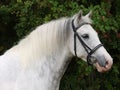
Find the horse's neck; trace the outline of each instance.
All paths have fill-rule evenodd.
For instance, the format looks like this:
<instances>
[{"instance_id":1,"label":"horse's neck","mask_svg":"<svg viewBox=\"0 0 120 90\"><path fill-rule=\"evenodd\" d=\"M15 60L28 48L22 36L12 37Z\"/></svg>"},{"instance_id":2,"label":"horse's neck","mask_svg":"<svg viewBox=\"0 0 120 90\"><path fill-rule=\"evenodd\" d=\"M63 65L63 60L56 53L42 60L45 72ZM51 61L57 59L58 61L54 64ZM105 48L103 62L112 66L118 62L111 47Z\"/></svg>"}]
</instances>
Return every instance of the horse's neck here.
<instances>
[{"instance_id":1,"label":"horse's neck","mask_svg":"<svg viewBox=\"0 0 120 90\"><path fill-rule=\"evenodd\" d=\"M38 87L42 86L44 88L39 90L56 90L58 89L60 80L62 76L66 69L70 59L72 56L69 51L67 44L68 44L67 37L66 39L64 34L68 34L67 36L69 37L69 33L68 31L62 31L58 30L58 32L56 31L57 32L53 34L54 30L53 28L50 30L53 30L53 32L50 31L50 34L48 30L44 30L50 27L50 25L54 25L55 22L48 26L38 28L38 33L36 33L36 31L31 34L31 36L30 36L25 39L19 44L18 45L13 47L13 48L6 53L10 54L8 53L13 53L18 56L21 62L22 65L23 63L23 74L20 75L20 79L19 79L20 84L23 83L21 80L25 80L26 84L27 84L26 86L31 84L32 83L32 85L36 83L39 84ZM40 32L39 34L39 30L43 31L43 33ZM63 27L64 24L62 23L63 21L60 22L63 24L62 27ZM34 89L28 89L31 90L36 90ZM68 29L69 28L65 29L68 30ZM44 40L44 41L42 40L43 38ZM47 43L47 44L44 43L48 42ZM60 30L60 25L59 28ZM26 83L31 83L29 84ZM58 28L57 26L56 28ZM28 77L28 81L27 79ZM34 81L33 79L34 77ZM24 90L23 88L22 90ZM49 34L51 35L48 35ZM40 37L37 37L38 36ZM56 39L57 38L59 39ZM56 43L58 44L55 44ZM52 88L49 88L50 87ZM45 88L47 89L44 89Z\"/></svg>"},{"instance_id":2,"label":"horse's neck","mask_svg":"<svg viewBox=\"0 0 120 90\"><path fill-rule=\"evenodd\" d=\"M59 86L60 80L64 73L71 59L69 58L71 58L71 54L69 54L68 49L65 47L58 50L60 52L53 52L53 53L46 56L44 56L32 61L26 68L22 67L21 73L18 73L20 74L16 77L18 78L16 82L17 84L16 88L20 88L20 90L26 90L26 87L29 90L59 90ZM14 66L13 64L12 66ZM14 55L15 57L15 54Z\"/></svg>"},{"instance_id":3,"label":"horse's neck","mask_svg":"<svg viewBox=\"0 0 120 90\"><path fill-rule=\"evenodd\" d=\"M47 74L42 76L44 76L45 79L46 77L48 81L46 81L51 83L51 80L53 85L54 83L56 87L57 84L57 87L59 83L61 78L63 75L71 59L70 60L71 57L65 49L65 48L62 49L64 50L58 53L56 52L57 53L53 53L57 55L52 55L47 57L45 61L41 66L42 69L43 67L43 71Z\"/></svg>"},{"instance_id":4,"label":"horse's neck","mask_svg":"<svg viewBox=\"0 0 120 90\"><path fill-rule=\"evenodd\" d=\"M40 26L24 39L20 41L20 43L19 44L15 46L10 50L9 51L13 53L18 54L17 56L20 56L21 61L25 67L26 67L26 66L31 60L40 58L41 57L49 55L55 51L56 51L60 52L57 50L63 47L67 44L69 36L69 28L68 28L69 26L68 19L60 19L62 20L53 21L49 23L45 24L41 26Z\"/></svg>"},{"instance_id":5,"label":"horse's neck","mask_svg":"<svg viewBox=\"0 0 120 90\"><path fill-rule=\"evenodd\" d=\"M34 60L35 62L31 63L27 69L26 68L22 77L21 75L20 79L20 81L22 80L21 78L23 78L23 77L27 80L26 81L23 81L27 83L26 84L32 85L34 86L34 84L36 84L35 87L39 87L40 90L58 90L59 88L59 86L60 80L64 73L70 61L71 56L67 51L66 49L68 48L63 48L62 50L58 52L54 52L50 55L48 55L44 57L44 56L38 59L38 60ZM34 88L29 90L35 90L34 87L33 87L30 88ZM20 84L21 83L23 82L20 82ZM37 62L35 61L39 61ZM28 80L26 79L30 79ZM36 86L37 85L39 86Z\"/></svg>"}]
</instances>

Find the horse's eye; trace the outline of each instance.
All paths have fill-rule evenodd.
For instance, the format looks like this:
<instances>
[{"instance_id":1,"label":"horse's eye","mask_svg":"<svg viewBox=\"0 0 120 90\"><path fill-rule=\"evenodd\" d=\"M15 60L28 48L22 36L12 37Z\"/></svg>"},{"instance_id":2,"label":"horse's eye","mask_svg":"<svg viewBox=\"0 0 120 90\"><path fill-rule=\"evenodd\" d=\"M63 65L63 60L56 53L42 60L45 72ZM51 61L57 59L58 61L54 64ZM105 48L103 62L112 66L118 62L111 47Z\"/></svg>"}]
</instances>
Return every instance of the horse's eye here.
<instances>
[{"instance_id":1,"label":"horse's eye","mask_svg":"<svg viewBox=\"0 0 120 90\"><path fill-rule=\"evenodd\" d=\"M89 35L88 34L84 34L81 36L85 39L88 39L89 37Z\"/></svg>"}]
</instances>

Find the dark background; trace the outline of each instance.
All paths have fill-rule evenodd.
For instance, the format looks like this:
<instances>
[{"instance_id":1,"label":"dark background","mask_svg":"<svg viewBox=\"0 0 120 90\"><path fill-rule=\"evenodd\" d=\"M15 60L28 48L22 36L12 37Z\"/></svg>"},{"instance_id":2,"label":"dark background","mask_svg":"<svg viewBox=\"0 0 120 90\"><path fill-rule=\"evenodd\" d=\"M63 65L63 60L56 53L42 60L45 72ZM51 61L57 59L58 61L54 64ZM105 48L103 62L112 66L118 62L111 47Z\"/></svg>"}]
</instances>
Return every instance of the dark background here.
<instances>
[{"instance_id":1,"label":"dark background","mask_svg":"<svg viewBox=\"0 0 120 90\"><path fill-rule=\"evenodd\" d=\"M83 10L84 14L88 13L91 9L93 12L93 18L92 16L93 22L94 20L93 26L99 34L101 40L104 45L113 58L114 60L114 64L112 68L109 72L105 73L98 73L94 68L89 66L84 62L74 57L61 81L60 90L119 90L120 81L119 76L120 78L120 0L0 0L0 54L3 54L6 50L10 48L14 45L22 38L34 29L35 27L51 20L61 18L59 17L71 16L78 12L80 9Z\"/></svg>"}]
</instances>

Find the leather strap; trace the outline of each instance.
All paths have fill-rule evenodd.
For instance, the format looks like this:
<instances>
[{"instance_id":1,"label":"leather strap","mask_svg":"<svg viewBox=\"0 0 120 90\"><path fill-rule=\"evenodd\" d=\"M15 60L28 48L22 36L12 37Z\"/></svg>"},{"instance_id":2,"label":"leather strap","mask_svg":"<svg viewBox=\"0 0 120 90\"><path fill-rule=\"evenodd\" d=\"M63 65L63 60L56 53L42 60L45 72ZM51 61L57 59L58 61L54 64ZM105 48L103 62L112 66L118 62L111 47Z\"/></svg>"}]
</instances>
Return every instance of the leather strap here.
<instances>
[{"instance_id":1,"label":"leather strap","mask_svg":"<svg viewBox=\"0 0 120 90\"><path fill-rule=\"evenodd\" d=\"M77 58L77 53L76 44L77 46L76 42L76 38L78 38L78 39L84 48L88 55L87 56L87 62L90 66L92 63L91 62L91 58L90 58L93 53L101 47L104 45L102 44L98 44L95 48L91 49L82 39L80 35L79 37L79 34L77 32L78 29L82 26L86 24L90 24L88 23L83 23L80 25L78 26L80 27L75 27L74 24L74 20L72 20L72 26L74 34L74 49L75 55Z\"/></svg>"}]
</instances>

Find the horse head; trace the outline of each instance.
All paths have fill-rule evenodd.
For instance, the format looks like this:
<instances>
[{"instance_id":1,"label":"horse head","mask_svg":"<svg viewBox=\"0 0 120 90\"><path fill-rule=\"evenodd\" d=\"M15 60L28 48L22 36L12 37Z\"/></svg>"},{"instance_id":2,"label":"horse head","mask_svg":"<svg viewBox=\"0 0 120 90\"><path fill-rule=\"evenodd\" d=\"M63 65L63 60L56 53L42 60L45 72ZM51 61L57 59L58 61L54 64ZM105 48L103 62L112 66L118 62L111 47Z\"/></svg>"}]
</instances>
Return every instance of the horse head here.
<instances>
[{"instance_id":1,"label":"horse head","mask_svg":"<svg viewBox=\"0 0 120 90\"><path fill-rule=\"evenodd\" d=\"M72 29L71 33L72 33L70 37L71 37L70 40L71 41L69 45L70 45L70 50L72 53L74 55L88 62L88 64L94 65L97 69L99 72L103 72L108 71L111 67L113 63L113 62L112 58L104 47L101 43L99 39L98 34L93 28L92 25L91 27L92 22L91 18L92 12L91 10L87 15L83 16L82 13L82 11L79 12L79 13L72 17L71 24L71 29Z\"/></svg>"}]
</instances>

